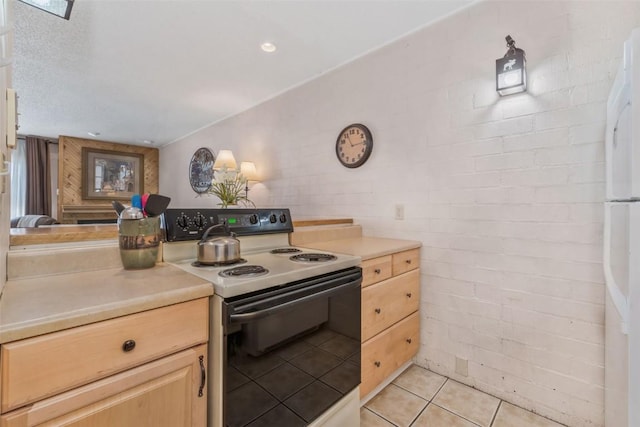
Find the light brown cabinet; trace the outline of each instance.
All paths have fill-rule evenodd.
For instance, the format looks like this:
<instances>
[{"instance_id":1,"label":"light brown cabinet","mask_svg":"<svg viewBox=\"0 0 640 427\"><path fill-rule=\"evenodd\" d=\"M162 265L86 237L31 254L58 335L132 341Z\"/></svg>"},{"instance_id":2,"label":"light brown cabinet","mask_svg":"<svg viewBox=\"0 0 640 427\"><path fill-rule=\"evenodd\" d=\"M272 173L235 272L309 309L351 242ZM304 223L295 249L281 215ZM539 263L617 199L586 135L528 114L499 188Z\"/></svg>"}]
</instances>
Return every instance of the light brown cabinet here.
<instances>
[{"instance_id":1,"label":"light brown cabinet","mask_svg":"<svg viewBox=\"0 0 640 427\"><path fill-rule=\"evenodd\" d=\"M363 270L362 299L362 345L361 368L362 380L360 388L361 398L368 394L417 353L419 342L419 312L420 290L419 249L414 249L364 261L362 265Z\"/></svg>"},{"instance_id":2,"label":"light brown cabinet","mask_svg":"<svg viewBox=\"0 0 640 427\"><path fill-rule=\"evenodd\" d=\"M5 344L0 347L0 400L1 406L0 427L21 427L42 425L69 426L205 426L207 394L206 380L209 298L199 299Z\"/></svg>"}]
</instances>

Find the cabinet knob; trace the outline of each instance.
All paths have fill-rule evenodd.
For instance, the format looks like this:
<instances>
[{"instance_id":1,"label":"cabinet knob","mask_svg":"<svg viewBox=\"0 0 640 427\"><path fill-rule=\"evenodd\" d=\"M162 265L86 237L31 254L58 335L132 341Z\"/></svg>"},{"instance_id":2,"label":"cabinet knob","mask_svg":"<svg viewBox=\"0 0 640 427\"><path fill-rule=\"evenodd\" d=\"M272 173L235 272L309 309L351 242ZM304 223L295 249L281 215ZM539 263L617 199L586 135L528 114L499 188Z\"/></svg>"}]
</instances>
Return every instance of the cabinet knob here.
<instances>
[{"instance_id":1,"label":"cabinet knob","mask_svg":"<svg viewBox=\"0 0 640 427\"><path fill-rule=\"evenodd\" d=\"M375 312L378 314L382 313L381 312L381 309L379 308L375 308Z\"/></svg>"},{"instance_id":2,"label":"cabinet knob","mask_svg":"<svg viewBox=\"0 0 640 427\"><path fill-rule=\"evenodd\" d=\"M411 264L411 259L408 259L404 262L406 262L406 264Z\"/></svg>"},{"instance_id":3,"label":"cabinet knob","mask_svg":"<svg viewBox=\"0 0 640 427\"><path fill-rule=\"evenodd\" d=\"M124 352L128 352L132 351L135 347L136 346L136 342L133 340L126 340L122 345L122 349Z\"/></svg>"},{"instance_id":4,"label":"cabinet knob","mask_svg":"<svg viewBox=\"0 0 640 427\"><path fill-rule=\"evenodd\" d=\"M381 274L381 270L379 269L375 269L374 272L376 274Z\"/></svg>"},{"instance_id":5,"label":"cabinet knob","mask_svg":"<svg viewBox=\"0 0 640 427\"><path fill-rule=\"evenodd\" d=\"M409 344L413 343L412 342L412 340L413 339L410 338L406 339L406 342Z\"/></svg>"},{"instance_id":6,"label":"cabinet knob","mask_svg":"<svg viewBox=\"0 0 640 427\"><path fill-rule=\"evenodd\" d=\"M374 363L376 367L380 367L381 363L380 361L375 361Z\"/></svg>"},{"instance_id":7,"label":"cabinet knob","mask_svg":"<svg viewBox=\"0 0 640 427\"><path fill-rule=\"evenodd\" d=\"M409 299L410 298L412 297L412 293L408 292L410 293L406 293L406 295Z\"/></svg>"}]
</instances>

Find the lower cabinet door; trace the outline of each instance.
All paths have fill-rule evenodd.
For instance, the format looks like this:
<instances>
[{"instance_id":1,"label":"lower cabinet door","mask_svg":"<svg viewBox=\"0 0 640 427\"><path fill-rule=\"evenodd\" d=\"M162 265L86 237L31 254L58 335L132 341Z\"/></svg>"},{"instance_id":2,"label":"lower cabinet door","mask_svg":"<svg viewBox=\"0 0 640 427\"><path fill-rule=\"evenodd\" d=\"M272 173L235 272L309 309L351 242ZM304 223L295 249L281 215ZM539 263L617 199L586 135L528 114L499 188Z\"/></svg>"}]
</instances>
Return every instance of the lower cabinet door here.
<instances>
[{"instance_id":1,"label":"lower cabinet door","mask_svg":"<svg viewBox=\"0 0 640 427\"><path fill-rule=\"evenodd\" d=\"M361 375L362 379L360 389L361 398L368 394L391 374L414 356L417 352L419 344L419 311L414 313L362 344L361 363Z\"/></svg>"},{"instance_id":2,"label":"lower cabinet door","mask_svg":"<svg viewBox=\"0 0 640 427\"><path fill-rule=\"evenodd\" d=\"M23 408L5 414L0 417L0 427L62 426L89 427L181 427L206 427L206 407L207 399L206 374L207 352L206 345L201 345L75 389L32 404Z\"/></svg>"}]
</instances>

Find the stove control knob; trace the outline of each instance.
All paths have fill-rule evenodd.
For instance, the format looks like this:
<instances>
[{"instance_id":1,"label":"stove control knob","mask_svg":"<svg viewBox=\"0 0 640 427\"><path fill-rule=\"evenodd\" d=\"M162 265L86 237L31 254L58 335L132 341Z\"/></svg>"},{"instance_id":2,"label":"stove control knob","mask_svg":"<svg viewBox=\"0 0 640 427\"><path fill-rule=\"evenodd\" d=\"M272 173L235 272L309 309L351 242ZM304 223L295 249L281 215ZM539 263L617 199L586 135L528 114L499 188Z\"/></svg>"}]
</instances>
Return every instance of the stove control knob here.
<instances>
[{"instance_id":1,"label":"stove control knob","mask_svg":"<svg viewBox=\"0 0 640 427\"><path fill-rule=\"evenodd\" d=\"M269 218L271 224L272 223L276 223L277 221L277 216L275 214L271 214Z\"/></svg>"},{"instance_id":2,"label":"stove control knob","mask_svg":"<svg viewBox=\"0 0 640 427\"><path fill-rule=\"evenodd\" d=\"M198 214L195 218L194 220L194 224L199 228L202 228L205 224L205 218L202 214Z\"/></svg>"},{"instance_id":3,"label":"stove control knob","mask_svg":"<svg viewBox=\"0 0 640 427\"><path fill-rule=\"evenodd\" d=\"M187 228L189 223L188 218L185 214L184 214L177 218L177 225L182 228Z\"/></svg>"},{"instance_id":4,"label":"stove control knob","mask_svg":"<svg viewBox=\"0 0 640 427\"><path fill-rule=\"evenodd\" d=\"M287 222L287 218L285 214L283 213L282 212L279 218L279 219L281 223L285 223Z\"/></svg>"},{"instance_id":5,"label":"stove control knob","mask_svg":"<svg viewBox=\"0 0 640 427\"><path fill-rule=\"evenodd\" d=\"M254 224L258 223L258 216L255 214L254 214L250 216L249 220L251 224Z\"/></svg>"}]
</instances>

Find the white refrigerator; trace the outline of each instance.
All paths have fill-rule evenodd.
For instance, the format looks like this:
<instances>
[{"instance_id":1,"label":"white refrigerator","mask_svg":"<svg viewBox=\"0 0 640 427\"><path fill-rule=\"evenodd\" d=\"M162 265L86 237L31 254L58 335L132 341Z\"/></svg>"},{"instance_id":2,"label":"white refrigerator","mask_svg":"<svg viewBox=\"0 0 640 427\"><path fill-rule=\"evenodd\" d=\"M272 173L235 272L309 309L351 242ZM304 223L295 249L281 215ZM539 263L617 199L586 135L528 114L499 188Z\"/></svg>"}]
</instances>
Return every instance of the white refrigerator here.
<instances>
[{"instance_id":1,"label":"white refrigerator","mask_svg":"<svg viewBox=\"0 0 640 427\"><path fill-rule=\"evenodd\" d=\"M625 42L623 60L617 73L607 104L607 124L605 145L606 157L606 194L604 224L604 258L603 263L606 283L605 318L605 427L640 427L640 117L640 28L632 31L630 38Z\"/></svg>"}]
</instances>

